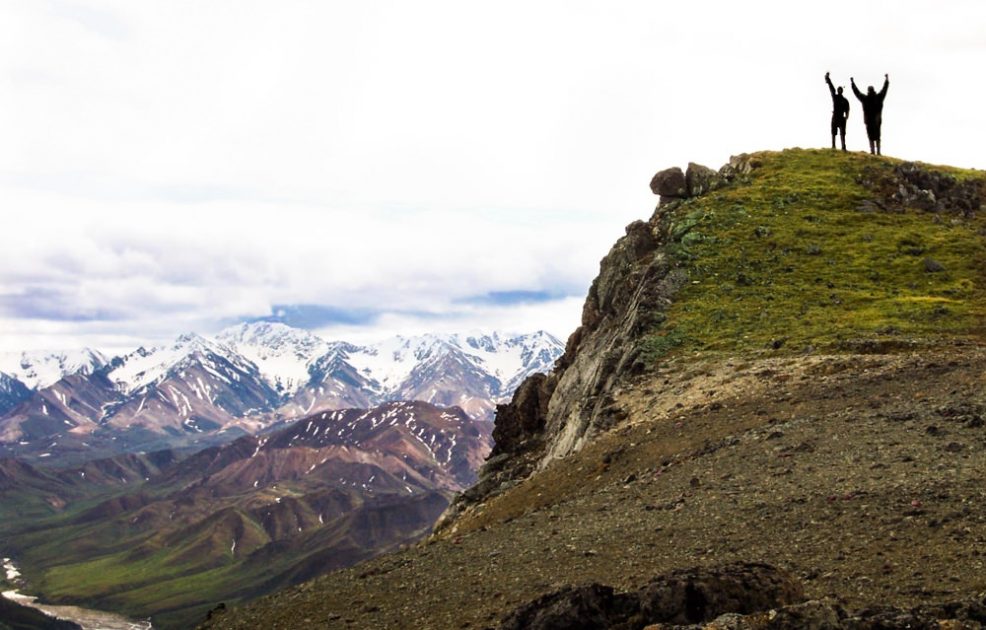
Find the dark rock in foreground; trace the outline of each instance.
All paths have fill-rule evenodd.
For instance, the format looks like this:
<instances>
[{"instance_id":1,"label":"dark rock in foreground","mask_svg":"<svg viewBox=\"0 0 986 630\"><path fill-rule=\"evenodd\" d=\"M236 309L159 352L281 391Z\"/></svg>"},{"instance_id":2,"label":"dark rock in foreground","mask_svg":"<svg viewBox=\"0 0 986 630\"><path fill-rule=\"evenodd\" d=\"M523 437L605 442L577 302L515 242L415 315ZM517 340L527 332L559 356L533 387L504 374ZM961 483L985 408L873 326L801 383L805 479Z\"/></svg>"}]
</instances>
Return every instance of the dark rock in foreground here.
<instances>
[{"instance_id":1,"label":"dark rock in foreground","mask_svg":"<svg viewBox=\"0 0 986 630\"><path fill-rule=\"evenodd\" d=\"M697 568L678 571L656 578L637 592L617 593L610 587L597 584L580 587L569 587L541 597L511 613L500 627L505 630L548 630L604 628L642 628L645 624L662 623L685 624L709 621L727 613L747 614L800 602L805 597L801 584L787 572L766 564L742 563L713 569Z\"/></svg>"},{"instance_id":2,"label":"dark rock in foreground","mask_svg":"<svg viewBox=\"0 0 986 630\"><path fill-rule=\"evenodd\" d=\"M696 568L678 571L656 578L636 592L617 592L611 587L598 584L565 588L543 596L513 611L502 621L501 630L574 630L579 629L664 630L886 630L905 628L916 630L977 629L986 624L986 594L961 601L935 605L924 605L910 609L886 606L869 607L851 612L836 600L805 600L802 584L789 573L767 564L742 563L716 568Z\"/></svg>"}]
</instances>

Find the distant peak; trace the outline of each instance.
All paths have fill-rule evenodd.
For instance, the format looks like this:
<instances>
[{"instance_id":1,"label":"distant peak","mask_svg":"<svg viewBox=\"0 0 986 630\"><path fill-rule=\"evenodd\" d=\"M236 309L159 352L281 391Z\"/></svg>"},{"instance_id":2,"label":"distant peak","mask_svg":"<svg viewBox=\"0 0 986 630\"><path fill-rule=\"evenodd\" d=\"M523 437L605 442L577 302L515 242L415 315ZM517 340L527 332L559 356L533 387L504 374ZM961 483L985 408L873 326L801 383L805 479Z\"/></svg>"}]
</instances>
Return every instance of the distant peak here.
<instances>
[{"instance_id":1,"label":"distant peak","mask_svg":"<svg viewBox=\"0 0 986 630\"><path fill-rule=\"evenodd\" d=\"M203 337L193 332L187 332L176 338L174 346L177 348L189 346L198 347L208 346L209 342Z\"/></svg>"}]
</instances>

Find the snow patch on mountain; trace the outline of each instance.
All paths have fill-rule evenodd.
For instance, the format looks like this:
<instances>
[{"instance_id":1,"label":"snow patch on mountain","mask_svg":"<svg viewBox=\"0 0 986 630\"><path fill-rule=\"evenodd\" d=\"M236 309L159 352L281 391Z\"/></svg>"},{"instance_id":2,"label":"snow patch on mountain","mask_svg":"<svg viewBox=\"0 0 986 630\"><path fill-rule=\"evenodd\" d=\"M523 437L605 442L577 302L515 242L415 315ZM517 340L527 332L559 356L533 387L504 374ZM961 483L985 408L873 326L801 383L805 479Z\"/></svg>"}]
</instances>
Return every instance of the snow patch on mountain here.
<instances>
[{"instance_id":1,"label":"snow patch on mountain","mask_svg":"<svg viewBox=\"0 0 986 630\"><path fill-rule=\"evenodd\" d=\"M290 327L280 323L254 322L228 328L217 334L216 341L228 347L254 363L270 386L283 395L290 396L309 383L312 376L312 364L332 350L332 344L304 330Z\"/></svg>"},{"instance_id":2,"label":"snow patch on mountain","mask_svg":"<svg viewBox=\"0 0 986 630\"><path fill-rule=\"evenodd\" d=\"M50 386L66 376L79 373L90 374L104 366L108 361L107 357L97 350L88 348L73 350L51 351L33 351L0 353L0 371L16 379L31 389L40 389Z\"/></svg>"},{"instance_id":3,"label":"snow patch on mountain","mask_svg":"<svg viewBox=\"0 0 986 630\"><path fill-rule=\"evenodd\" d=\"M225 359L238 368L247 372L255 370L253 364L224 345L210 341L194 333L188 333L177 338L172 344L148 349L142 348L113 361L113 368L108 374L108 378L124 393L132 393L151 384L159 382L182 363L197 354L204 357L215 355ZM216 373L217 377L228 381L226 376ZM208 370L210 365L206 361L203 366Z\"/></svg>"},{"instance_id":4,"label":"snow patch on mountain","mask_svg":"<svg viewBox=\"0 0 986 630\"><path fill-rule=\"evenodd\" d=\"M416 366L449 347L442 335L425 335L416 337L397 336L375 344L355 348L348 353L347 360L364 377L377 381L380 386L380 394L394 391L407 381Z\"/></svg>"},{"instance_id":5,"label":"snow patch on mountain","mask_svg":"<svg viewBox=\"0 0 986 630\"><path fill-rule=\"evenodd\" d=\"M348 361L363 375L380 383L383 394L407 388L408 382L419 366L449 356L468 363L475 370L492 376L499 384L497 394L502 397L511 395L516 386L531 373L549 371L564 349L563 342L543 331L530 334L505 337L495 332L483 335L433 334L411 337L398 336L379 343L359 348L348 354Z\"/></svg>"}]
</instances>

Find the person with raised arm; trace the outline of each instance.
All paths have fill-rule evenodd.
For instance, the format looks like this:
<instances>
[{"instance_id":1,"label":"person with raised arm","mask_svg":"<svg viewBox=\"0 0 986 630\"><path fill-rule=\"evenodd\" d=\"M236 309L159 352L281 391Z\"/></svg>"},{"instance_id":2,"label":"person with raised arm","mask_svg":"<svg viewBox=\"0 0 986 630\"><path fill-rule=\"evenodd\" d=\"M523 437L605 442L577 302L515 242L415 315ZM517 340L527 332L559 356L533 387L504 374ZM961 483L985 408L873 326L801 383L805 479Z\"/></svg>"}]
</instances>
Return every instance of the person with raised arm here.
<instances>
[{"instance_id":1,"label":"person with raised arm","mask_svg":"<svg viewBox=\"0 0 986 630\"><path fill-rule=\"evenodd\" d=\"M836 139L837 131L840 136L842 150L846 152L846 123L849 115L850 105L849 101L843 95L843 87L839 86L837 91L830 79L830 73L826 71L825 80L829 88L833 103L833 109L831 123L832 149L836 149Z\"/></svg>"},{"instance_id":2,"label":"person with raised arm","mask_svg":"<svg viewBox=\"0 0 986 630\"><path fill-rule=\"evenodd\" d=\"M885 82L880 92L876 92L873 86L869 86L866 94L861 93L851 76L851 83L854 94L862 104L865 124L869 141L871 154L881 155L881 132L883 104L889 85L889 75L885 74Z\"/></svg>"}]
</instances>

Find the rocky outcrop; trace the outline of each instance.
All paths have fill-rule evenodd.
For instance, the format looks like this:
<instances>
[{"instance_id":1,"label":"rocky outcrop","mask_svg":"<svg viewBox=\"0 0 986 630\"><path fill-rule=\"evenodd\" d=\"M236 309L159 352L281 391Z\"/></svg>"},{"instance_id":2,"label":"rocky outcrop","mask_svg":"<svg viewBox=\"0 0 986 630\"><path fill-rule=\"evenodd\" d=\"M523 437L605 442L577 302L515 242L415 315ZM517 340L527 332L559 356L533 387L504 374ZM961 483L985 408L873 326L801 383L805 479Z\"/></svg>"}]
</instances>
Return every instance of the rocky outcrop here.
<instances>
[{"instance_id":1,"label":"rocky outcrop","mask_svg":"<svg viewBox=\"0 0 986 630\"><path fill-rule=\"evenodd\" d=\"M719 175L727 181L732 181L737 178L747 176L756 169L762 167L762 161L759 156L743 153L735 156L731 156L728 163L722 166L719 170Z\"/></svg>"},{"instance_id":2,"label":"rocky outcrop","mask_svg":"<svg viewBox=\"0 0 986 630\"><path fill-rule=\"evenodd\" d=\"M660 321L674 294L685 280L663 248L669 238L670 224L660 212L648 222L637 221L627 227L625 236L618 241L601 263L599 275L592 284L583 309L582 324L569 338L565 351L550 376L538 375L526 380L516 392L511 403L498 407L494 435L495 447L481 473L479 483L458 497L436 528L442 529L461 511L510 486L550 460L578 449L595 432L612 427L625 416L612 397L621 380L644 369L638 340Z\"/></svg>"},{"instance_id":3,"label":"rocky outcrop","mask_svg":"<svg viewBox=\"0 0 986 630\"><path fill-rule=\"evenodd\" d=\"M738 177L746 176L761 165L760 159L746 154L730 157L729 162L721 167L718 171L696 163L689 163L685 173L678 166L662 170L655 174L650 183L650 187L653 193L660 196L660 203L664 204L700 196L726 185Z\"/></svg>"},{"instance_id":4,"label":"rocky outcrop","mask_svg":"<svg viewBox=\"0 0 986 630\"><path fill-rule=\"evenodd\" d=\"M914 163L908 162L894 167L894 176L899 183L891 200L903 206L913 207L932 212L945 212L961 214L968 217L981 209L983 202L982 182L974 180L958 181L954 176L938 171L928 170Z\"/></svg>"},{"instance_id":5,"label":"rocky outcrop","mask_svg":"<svg viewBox=\"0 0 986 630\"><path fill-rule=\"evenodd\" d=\"M514 394L510 404L498 405L497 412L500 421L496 423L493 433L494 447L489 457L496 457L501 454L523 452L537 446L531 441L539 437L546 423L548 402L556 384L556 380L544 374L536 374L522 382Z\"/></svg>"},{"instance_id":6,"label":"rocky outcrop","mask_svg":"<svg viewBox=\"0 0 986 630\"><path fill-rule=\"evenodd\" d=\"M865 201L858 208L865 212L902 212L910 208L936 213L947 213L968 218L981 210L986 199L986 184L980 179L959 180L953 175L937 170L931 170L913 162L905 162L885 171L875 167L868 169L858 183L880 194L879 198Z\"/></svg>"},{"instance_id":7,"label":"rocky outcrop","mask_svg":"<svg viewBox=\"0 0 986 630\"><path fill-rule=\"evenodd\" d=\"M726 183L725 178L721 177L718 172L704 166L694 163L689 163L686 173L686 186L689 197L696 197L717 189Z\"/></svg>"},{"instance_id":8,"label":"rocky outcrop","mask_svg":"<svg viewBox=\"0 0 986 630\"><path fill-rule=\"evenodd\" d=\"M743 563L712 569L697 568L678 571L656 578L639 590L632 592L616 592L612 587L596 584L579 587L568 587L541 597L515 610L506 617L500 626L502 630L555 630L569 628L641 628L646 624L689 624L712 620L724 614L746 614L798 603L804 599L803 587L791 574L770 565L757 563Z\"/></svg>"},{"instance_id":9,"label":"rocky outcrop","mask_svg":"<svg viewBox=\"0 0 986 630\"><path fill-rule=\"evenodd\" d=\"M741 563L717 568L692 568L660 576L636 591L620 592L611 587L598 584L566 587L538 598L507 614L500 625L501 630L554 630L576 628L667 630L802 630L806 628L821 630L884 630L892 628L939 630L943 628L982 629L986 623L986 594L964 600L906 608L887 606L872 606L853 611L834 599L805 601L803 584L788 572L764 563Z\"/></svg>"},{"instance_id":10,"label":"rocky outcrop","mask_svg":"<svg viewBox=\"0 0 986 630\"><path fill-rule=\"evenodd\" d=\"M929 630L969 630L983 628L986 623L986 597L981 597L935 605L926 605L908 609L888 606L875 606L851 611L835 600L814 600L748 615L726 614L706 625L687 625L663 624L653 627L663 630L727 630L883 630L896 629Z\"/></svg>"},{"instance_id":11,"label":"rocky outcrop","mask_svg":"<svg viewBox=\"0 0 986 630\"><path fill-rule=\"evenodd\" d=\"M660 206L649 221L634 221L600 264L600 272L591 286L583 308L581 325L571 336L551 375L537 375L522 383L509 404L498 406L494 434L495 446L477 484L457 497L435 528L440 530L451 524L462 511L509 487L552 460L577 450L597 433L613 427L627 415L615 401L615 395L625 381L642 372L646 365L641 356L641 339L662 322L674 296L686 279L666 247L681 234ZM757 158L745 155L733 157L723 168L727 176L691 162L686 174L676 167L658 172L651 181L651 189L665 199L679 200L727 185L731 180L748 174L761 163Z\"/></svg>"},{"instance_id":12,"label":"rocky outcrop","mask_svg":"<svg viewBox=\"0 0 986 630\"><path fill-rule=\"evenodd\" d=\"M457 497L435 527L437 531L446 528L466 509L508 488L552 460L580 449L593 436L618 424L626 415L614 399L622 384L645 369L640 340L662 322L675 294L687 279L667 249L670 243L681 236L681 226L673 226L667 212L659 206L649 221L634 221L600 264L600 271L590 288L583 309L581 325L570 337L551 374L531 377L520 386L509 404L498 406L494 434L495 446L476 485ZM699 195L726 185L733 179L744 176L760 165L759 159L746 155L734 156L724 168L727 176L691 162L685 174L677 167L658 172L651 181L651 189L665 200L679 201L694 193Z\"/></svg>"}]
</instances>

